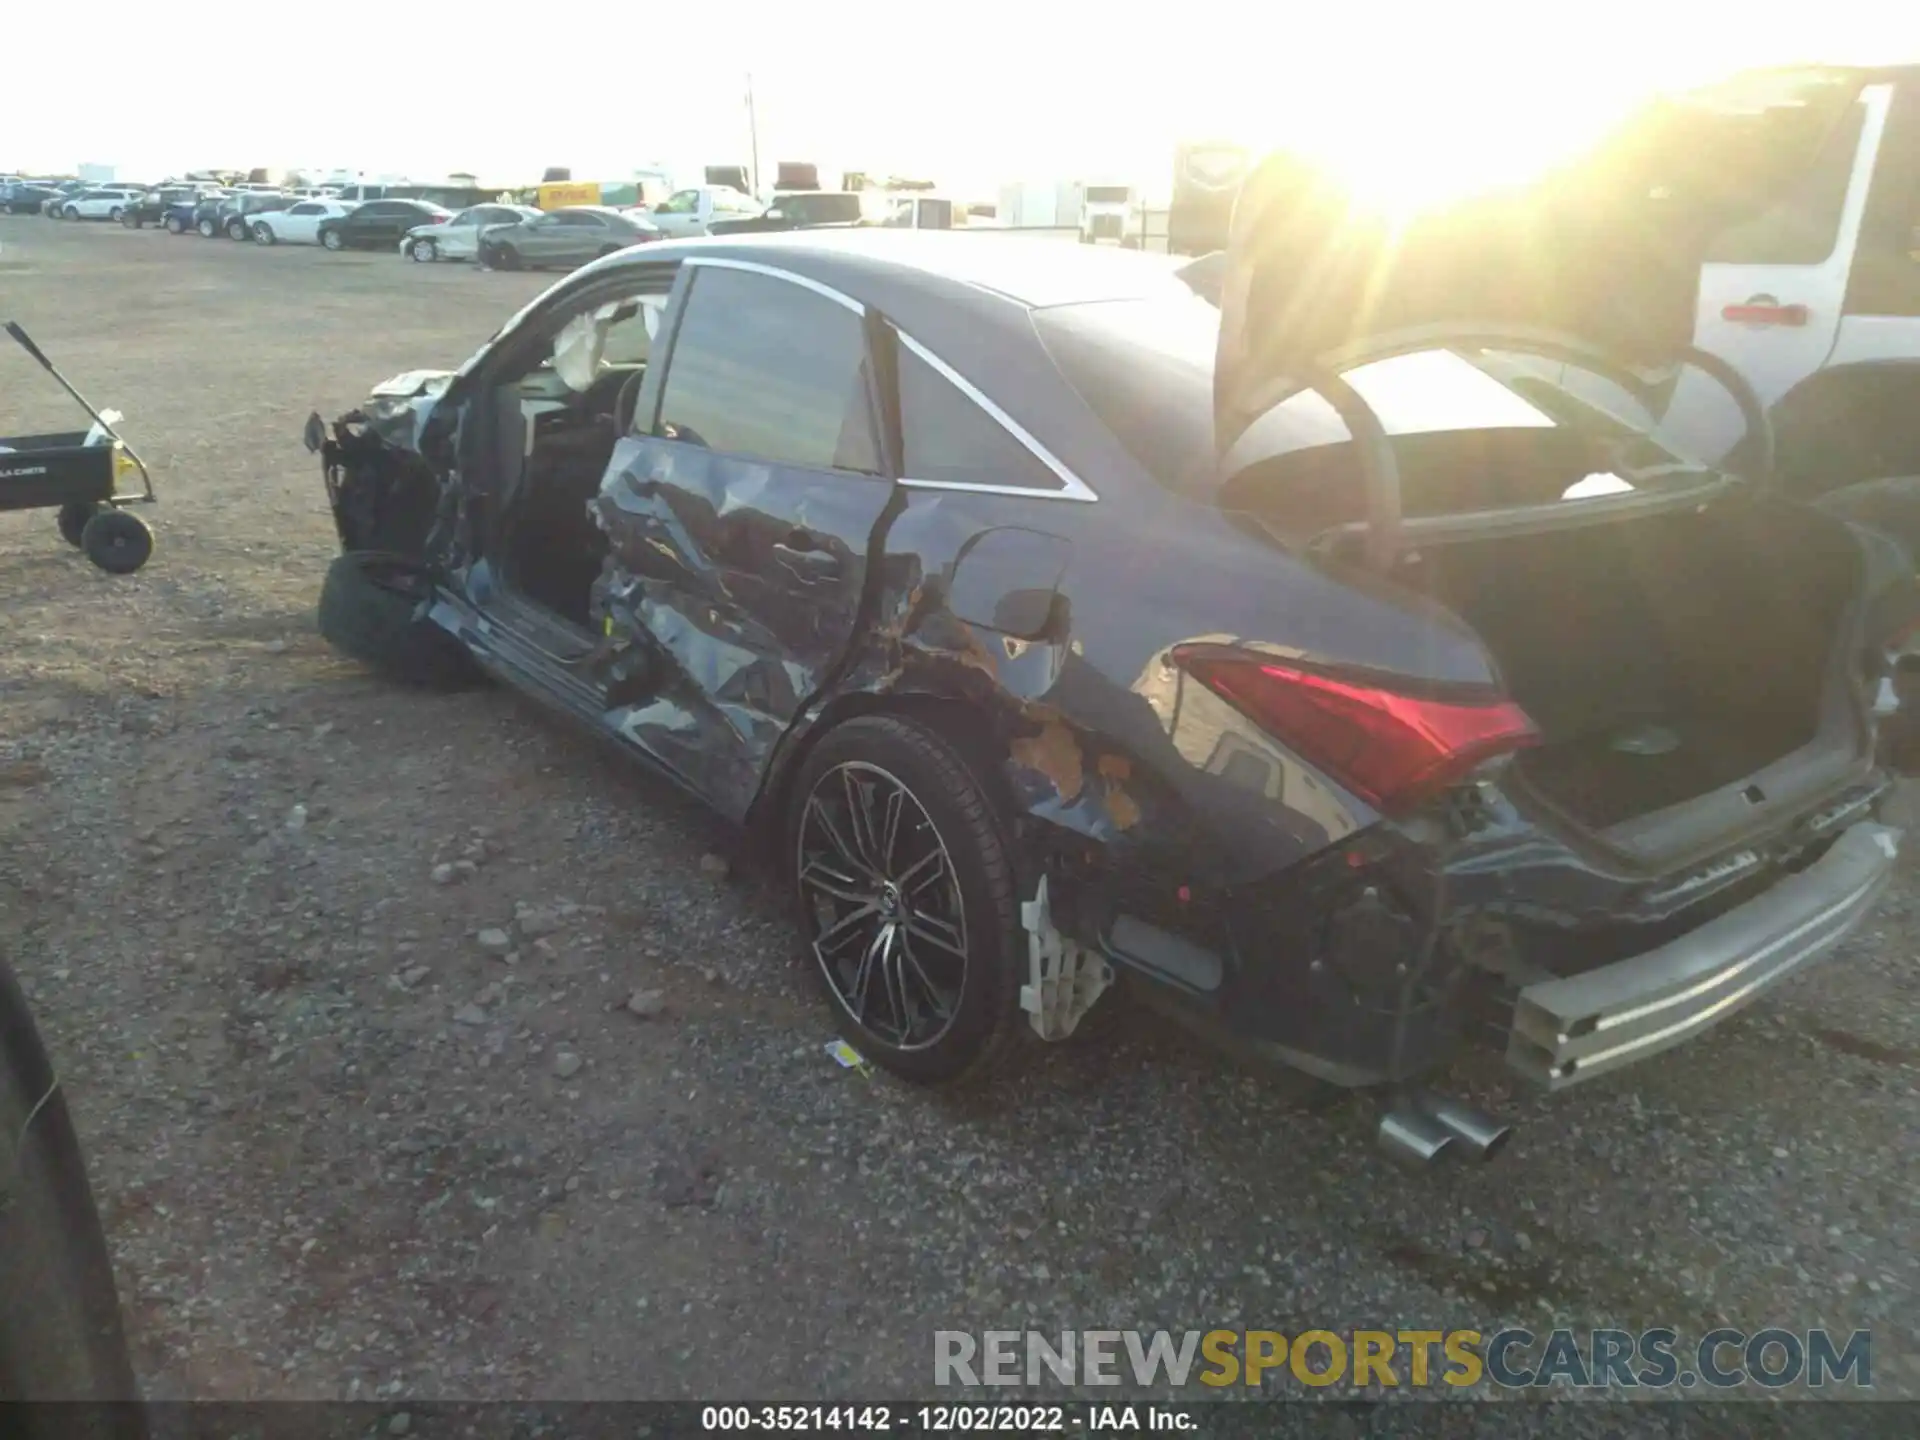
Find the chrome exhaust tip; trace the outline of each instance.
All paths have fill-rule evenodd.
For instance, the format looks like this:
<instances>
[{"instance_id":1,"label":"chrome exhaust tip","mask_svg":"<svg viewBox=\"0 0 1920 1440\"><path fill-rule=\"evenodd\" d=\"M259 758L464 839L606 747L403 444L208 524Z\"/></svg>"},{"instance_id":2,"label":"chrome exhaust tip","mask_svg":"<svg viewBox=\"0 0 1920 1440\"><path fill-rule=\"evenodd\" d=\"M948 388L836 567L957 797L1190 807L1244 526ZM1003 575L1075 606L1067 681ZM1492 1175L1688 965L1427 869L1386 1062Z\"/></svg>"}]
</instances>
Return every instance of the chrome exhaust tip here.
<instances>
[{"instance_id":1,"label":"chrome exhaust tip","mask_svg":"<svg viewBox=\"0 0 1920 1440\"><path fill-rule=\"evenodd\" d=\"M1388 1110L1382 1117L1378 1132L1379 1142L1394 1158L1411 1167L1424 1168L1455 1146L1457 1135L1432 1116L1417 1109L1403 1107Z\"/></svg>"},{"instance_id":2,"label":"chrome exhaust tip","mask_svg":"<svg viewBox=\"0 0 1920 1440\"><path fill-rule=\"evenodd\" d=\"M1512 1137L1512 1127L1460 1100L1436 1095L1424 1095L1418 1103L1426 1116L1459 1142L1472 1157L1482 1161L1491 1161Z\"/></svg>"}]
</instances>

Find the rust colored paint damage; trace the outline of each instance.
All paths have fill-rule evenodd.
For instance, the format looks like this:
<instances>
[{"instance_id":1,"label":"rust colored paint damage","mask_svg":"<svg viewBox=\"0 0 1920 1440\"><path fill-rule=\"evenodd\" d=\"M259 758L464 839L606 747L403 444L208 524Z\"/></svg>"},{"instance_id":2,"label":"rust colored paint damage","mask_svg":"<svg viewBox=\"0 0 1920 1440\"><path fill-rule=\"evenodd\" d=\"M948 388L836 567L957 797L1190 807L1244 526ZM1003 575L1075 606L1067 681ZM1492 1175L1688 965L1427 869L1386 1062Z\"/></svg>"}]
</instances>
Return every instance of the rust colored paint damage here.
<instances>
[{"instance_id":1,"label":"rust colored paint damage","mask_svg":"<svg viewBox=\"0 0 1920 1440\"><path fill-rule=\"evenodd\" d=\"M1105 797L1105 807L1109 817L1117 828L1124 831L1130 828L1139 821L1141 812L1137 803L1116 781L1108 780Z\"/></svg>"},{"instance_id":2,"label":"rust colored paint damage","mask_svg":"<svg viewBox=\"0 0 1920 1440\"><path fill-rule=\"evenodd\" d=\"M1046 718L1038 735L1015 738L1009 751L1016 763L1044 775L1053 785L1062 800L1071 803L1081 794L1084 784L1082 752L1070 729L1057 718Z\"/></svg>"},{"instance_id":3,"label":"rust colored paint damage","mask_svg":"<svg viewBox=\"0 0 1920 1440\"><path fill-rule=\"evenodd\" d=\"M961 663L981 671L990 677L998 677L998 659L982 641L972 627L962 624L959 647L956 657Z\"/></svg>"}]
</instances>

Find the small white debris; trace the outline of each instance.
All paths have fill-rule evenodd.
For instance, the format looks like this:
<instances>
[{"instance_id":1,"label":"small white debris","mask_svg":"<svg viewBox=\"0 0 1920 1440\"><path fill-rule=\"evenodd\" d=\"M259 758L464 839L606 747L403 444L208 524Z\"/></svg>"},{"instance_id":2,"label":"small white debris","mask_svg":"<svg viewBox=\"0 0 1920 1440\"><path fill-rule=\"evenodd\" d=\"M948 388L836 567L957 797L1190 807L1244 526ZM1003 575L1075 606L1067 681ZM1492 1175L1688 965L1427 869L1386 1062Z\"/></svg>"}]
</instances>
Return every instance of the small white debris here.
<instances>
[{"instance_id":1,"label":"small white debris","mask_svg":"<svg viewBox=\"0 0 1920 1440\"><path fill-rule=\"evenodd\" d=\"M728 860L719 854L708 852L700 857L699 868L702 873L716 878L724 878L729 874L730 868Z\"/></svg>"},{"instance_id":2,"label":"small white debris","mask_svg":"<svg viewBox=\"0 0 1920 1440\"><path fill-rule=\"evenodd\" d=\"M285 822L286 828L290 831L298 832L304 829L307 823L308 815L307 807L303 804L295 804L289 812Z\"/></svg>"},{"instance_id":3,"label":"small white debris","mask_svg":"<svg viewBox=\"0 0 1920 1440\"><path fill-rule=\"evenodd\" d=\"M626 1009L637 1017L644 1019L656 1018L665 1011L665 997L663 991L650 989L634 990L626 1003Z\"/></svg>"},{"instance_id":4,"label":"small white debris","mask_svg":"<svg viewBox=\"0 0 1920 1440\"><path fill-rule=\"evenodd\" d=\"M431 873L431 879L434 884L443 886L453 883L456 877L456 870L452 864L443 863L433 866Z\"/></svg>"},{"instance_id":5,"label":"small white debris","mask_svg":"<svg viewBox=\"0 0 1920 1440\"><path fill-rule=\"evenodd\" d=\"M394 1414L389 1420L387 1426L387 1433L391 1436L397 1437L409 1435L411 1428L411 1418L409 1413L404 1411Z\"/></svg>"},{"instance_id":6,"label":"small white debris","mask_svg":"<svg viewBox=\"0 0 1920 1440\"><path fill-rule=\"evenodd\" d=\"M453 1023L466 1026L480 1026L487 1023L488 1017L485 1010L477 1004L469 1003L454 1011Z\"/></svg>"},{"instance_id":7,"label":"small white debris","mask_svg":"<svg viewBox=\"0 0 1920 1440\"><path fill-rule=\"evenodd\" d=\"M425 965L415 965L404 970L399 977L403 986L410 989L417 985L430 974L430 967Z\"/></svg>"},{"instance_id":8,"label":"small white debris","mask_svg":"<svg viewBox=\"0 0 1920 1440\"><path fill-rule=\"evenodd\" d=\"M499 928L486 928L477 933L476 940L481 950L489 954L504 955L513 949L512 939L508 932Z\"/></svg>"},{"instance_id":9,"label":"small white debris","mask_svg":"<svg viewBox=\"0 0 1920 1440\"><path fill-rule=\"evenodd\" d=\"M585 1063L577 1053L562 1050L556 1053L553 1063L553 1073L560 1079L568 1079L579 1073Z\"/></svg>"}]
</instances>

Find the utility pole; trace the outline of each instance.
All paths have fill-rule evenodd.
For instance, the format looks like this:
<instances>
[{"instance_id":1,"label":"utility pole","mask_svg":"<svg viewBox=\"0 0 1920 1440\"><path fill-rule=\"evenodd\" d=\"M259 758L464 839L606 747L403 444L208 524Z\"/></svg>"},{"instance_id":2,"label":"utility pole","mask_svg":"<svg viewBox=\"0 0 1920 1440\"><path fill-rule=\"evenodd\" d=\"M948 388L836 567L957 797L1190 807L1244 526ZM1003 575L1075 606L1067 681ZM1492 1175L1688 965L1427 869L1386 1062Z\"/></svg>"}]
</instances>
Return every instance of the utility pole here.
<instances>
[{"instance_id":1,"label":"utility pole","mask_svg":"<svg viewBox=\"0 0 1920 1440\"><path fill-rule=\"evenodd\" d=\"M757 135L757 122L751 74L746 75L746 109L749 128L751 159L749 176L751 193L758 198L758 169L759 159Z\"/></svg>"}]
</instances>

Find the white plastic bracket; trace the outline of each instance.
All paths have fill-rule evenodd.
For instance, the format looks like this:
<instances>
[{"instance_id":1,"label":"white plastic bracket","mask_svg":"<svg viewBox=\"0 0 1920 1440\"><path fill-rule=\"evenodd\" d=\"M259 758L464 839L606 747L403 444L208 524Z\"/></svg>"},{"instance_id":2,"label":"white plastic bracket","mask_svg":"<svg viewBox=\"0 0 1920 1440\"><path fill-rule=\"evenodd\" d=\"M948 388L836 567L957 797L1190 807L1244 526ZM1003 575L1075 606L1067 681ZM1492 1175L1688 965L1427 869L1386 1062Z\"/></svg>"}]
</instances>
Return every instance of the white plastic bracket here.
<instances>
[{"instance_id":1,"label":"white plastic bracket","mask_svg":"<svg viewBox=\"0 0 1920 1440\"><path fill-rule=\"evenodd\" d=\"M1060 933L1052 922L1047 877L1040 877L1034 899L1021 905L1021 921L1029 936L1030 978L1020 991L1020 1001L1035 1031L1043 1040L1056 1041L1069 1037L1089 1010L1115 979L1110 965L1095 952Z\"/></svg>"}]
</instances>

